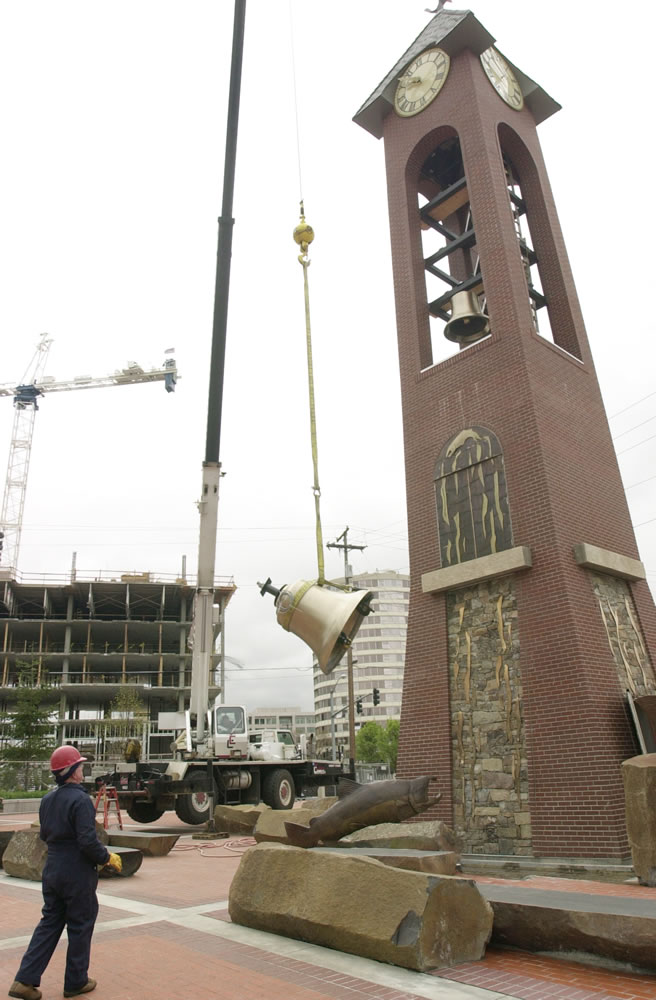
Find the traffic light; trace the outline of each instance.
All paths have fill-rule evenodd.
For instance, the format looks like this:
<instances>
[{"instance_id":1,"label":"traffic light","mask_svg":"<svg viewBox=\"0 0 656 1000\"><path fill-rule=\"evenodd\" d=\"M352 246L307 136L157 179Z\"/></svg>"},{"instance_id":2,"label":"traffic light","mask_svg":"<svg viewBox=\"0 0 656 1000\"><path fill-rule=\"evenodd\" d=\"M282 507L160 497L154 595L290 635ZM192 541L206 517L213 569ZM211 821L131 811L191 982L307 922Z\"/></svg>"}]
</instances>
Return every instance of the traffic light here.
<instances>
[{"instance_id":1,"label":"traffic light","mask_svg":"<svg viewBox=\"0 0 656 1000\"><path fill-rule=\"evenodd\" d=\"M375 706L379 705L380 701L380 693L378 688L373 688L373 705Z\"/></svg>"},{"instance_id":2,"label":"traffic light","mask_svg":"<svg viewBox=\"0 0 656 1000\"><path fill-rule=\"evenodd\" d=\"M363 713L363 709L362 698L358 698L356 701L356 708L357 714L361 714Z\"/></svg>"}]
</instances>

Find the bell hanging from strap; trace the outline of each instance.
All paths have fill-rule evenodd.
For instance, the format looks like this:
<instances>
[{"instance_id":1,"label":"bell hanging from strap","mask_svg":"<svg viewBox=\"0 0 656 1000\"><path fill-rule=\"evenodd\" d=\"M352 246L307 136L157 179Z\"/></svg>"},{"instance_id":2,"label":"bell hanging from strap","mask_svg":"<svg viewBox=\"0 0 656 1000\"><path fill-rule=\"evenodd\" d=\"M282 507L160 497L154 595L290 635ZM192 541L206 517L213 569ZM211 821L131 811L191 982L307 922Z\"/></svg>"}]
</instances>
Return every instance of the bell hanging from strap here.
<instances>
[{"instance_id":1,"label":"bell hanging from strap","mask_svg":"<svg viewBox=\"0 0 656 1000\"><path fill-rule=\"evenodd\" d=\"M461 291L455 293L451 299L451 316L444 329L444 335L448 340L465 345L469 345L481 339L489 333L489 319L481 310L477 295L471 291Z\"/></svg>"},{"instance_id":2,"label":"bell hanging from strap","mask_svg":"<svg viewBox=\"0 0 656 1000\"><path fill-rule=\"evenodd\" d=\"M353 641L364 619L372 610L370 604L374 596L372 591L339 591L320 585L315 581L298 580L292 585L285 585L280 589L273 587L269 578L264 584L259 584L262 595L269 593L274 596L277 621L284 629L293 633L303 640L313 651L324 674L331 674Z\"/></svg>"}]
</instances>

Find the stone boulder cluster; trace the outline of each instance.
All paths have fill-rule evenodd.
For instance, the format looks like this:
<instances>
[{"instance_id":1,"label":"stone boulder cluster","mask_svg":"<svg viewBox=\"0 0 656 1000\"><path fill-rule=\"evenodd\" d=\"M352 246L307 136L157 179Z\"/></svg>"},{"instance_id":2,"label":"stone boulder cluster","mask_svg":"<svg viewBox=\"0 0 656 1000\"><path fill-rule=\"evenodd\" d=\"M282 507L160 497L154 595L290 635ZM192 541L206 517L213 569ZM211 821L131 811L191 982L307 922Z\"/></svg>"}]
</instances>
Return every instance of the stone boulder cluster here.
<instances>
[{"instance_id":1,"label":"stone boulder cluster","mask_svg":"<svg viewBox=\"0 0 656 1000\"><path fill-rule=\"evenodd\" d=\"M472 880L457 876L459 845L453 832L441 822L384 823L354 831L334 842L307 849L291 846L285 824L291 819L289 812L272 810L265 806L217 807L215 814L216 829L253 836L258 845L245 853L229 890L229 913L234 922L408 968L423 971L482 958L492 931L493 911ZM309 826L312 819L339 803L336 798L323 798L302 804L292 812L295 826Z\"/></svg>"},{"instance_id":2,"label":"stone boulder cluster","mask_svg":"<svg viewBox=\"0 0 656 1000\"><path fill-rule=\"evenodd\" d=\"M157 857L167 855L179 838L178 834L170 835L153 832L126 831L112 828L108 831L97 821L96 830L98 837L112 852L120 855L122 862L122 872L119 874L109 869L99 869L99 876L104 879L131 876L140 868L144 857ZM29 828L15 831L6 831L9 835L5 844L0 844L3 848L1 856L2 867L9 876L35 881L41 881L47 855L47 847L39 835L39 824L36 820Z\"/></svg>"},{"instance_id":3,"label":"stone boulder cluster","mask_svg":"<svg viewBox=\"0 0 656 1000\"><path fill-rule=\"evenodd\" d=\"M461 841L442 821L384 822L384 817L417 814L427 808L429 777L408 782L387 781L375 789L356 788L352 798L320 798L303 802L291 812L262 805L217 806L214 815L215 830L254 839L256 844L244 853L229 891L229 913L235 923L423 972L482 959L493 932L495 944L533 951L587 952L647 969L655 968L656 913L625 911L618 903L600 910L584 903L557 903L554 891L540 899L539 890L523 889L518 895L508 886L481 884L460 874ZM623 763L627 828L638 884L656 888L656 754L644 754ZM0 854L5 871L12 876L40 881L47 850L36 824L0 839ZM145 856L166 855L179 837L154 832L105 830L97 823L99 838L123 856L124 876L134 873Z\"/></svg>"},{"instance_id":4,"label":"stone boulder cluster","mask_svg":"<svg viewBox=\"0 0 656 1000\"><path fill-rule=\"evenodd\" d=\"M350 855L348 851L318 851L262 842L244 855L230 889L229 910L233 922L420 971L481 959L492 932L493 910L470 879L426 874L388 866L371 857Z\"/></svg>"}]
</instances>

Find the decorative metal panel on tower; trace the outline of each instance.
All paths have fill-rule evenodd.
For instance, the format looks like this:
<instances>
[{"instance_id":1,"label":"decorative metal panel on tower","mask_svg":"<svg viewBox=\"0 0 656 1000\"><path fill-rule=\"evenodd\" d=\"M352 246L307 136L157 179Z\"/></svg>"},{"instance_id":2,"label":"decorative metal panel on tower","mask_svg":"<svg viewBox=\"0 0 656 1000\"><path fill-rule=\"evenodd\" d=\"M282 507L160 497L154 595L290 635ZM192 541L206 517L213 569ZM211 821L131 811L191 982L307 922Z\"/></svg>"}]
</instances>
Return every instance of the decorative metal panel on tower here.
<instances>
[{"instance_id":1,"label":"decorative metal panel on tower","mask_svg":"<svg viewBox=\"0 0 656 1000\"><path fill-rule=\"evenodd\" d=\"M403 409L411 584L399 761L401 775L433 774L444 797L435 812L462 833L466 851L486 854L621 858L628 855L620 764L639 751L628 705L653 700L656 614L642 567L578 301L535 127L560 106L497 50L494 39L469 10L437 13L354 118L385 145ZM453 352L443 360L442 344Z\"/></svg>"}]
</instances>

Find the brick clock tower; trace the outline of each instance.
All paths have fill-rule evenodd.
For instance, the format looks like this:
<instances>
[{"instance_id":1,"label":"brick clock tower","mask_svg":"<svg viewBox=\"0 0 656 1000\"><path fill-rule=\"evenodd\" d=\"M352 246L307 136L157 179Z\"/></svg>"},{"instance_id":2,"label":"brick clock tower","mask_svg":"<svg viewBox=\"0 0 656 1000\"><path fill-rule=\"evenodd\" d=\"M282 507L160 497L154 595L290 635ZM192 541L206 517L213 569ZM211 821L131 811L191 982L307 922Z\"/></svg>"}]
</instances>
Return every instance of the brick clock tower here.
<instances>
[{"instance_id":1,"label":"brick clock tower","mask_svg":"<svg viewBox=\"0 0 656 1000\"><path fill-rule=\"evenodd\" d=\"M650 714L655 701L656 613L641 564L575 288L535 127L560 108L545 92L499 52L494 39L470 11L442 11L434 17L355 116L355 121L385 144L403 410L411 585L399 761L400 775L433 774L444 798L435 812L462 834L466 851L487 854L618 859L628 857L621 761L656 747ZM437 357L450 344L451 357Z\"/></svg>"}]
</instances>

